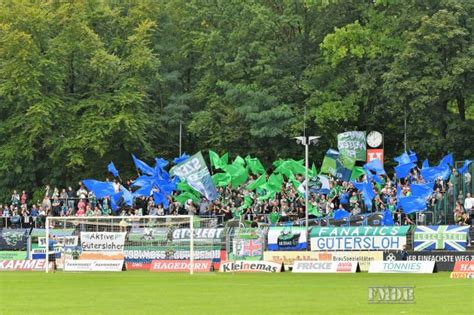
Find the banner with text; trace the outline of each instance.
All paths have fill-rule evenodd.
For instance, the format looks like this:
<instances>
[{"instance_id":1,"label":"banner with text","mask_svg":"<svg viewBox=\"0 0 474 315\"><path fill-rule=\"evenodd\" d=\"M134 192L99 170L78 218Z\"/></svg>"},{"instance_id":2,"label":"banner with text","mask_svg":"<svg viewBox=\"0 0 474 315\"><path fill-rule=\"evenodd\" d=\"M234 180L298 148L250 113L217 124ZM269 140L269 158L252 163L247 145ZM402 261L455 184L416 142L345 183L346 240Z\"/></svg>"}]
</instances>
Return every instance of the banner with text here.
<instances>
[{"instance_id":1,"label":"banner with text","mask_svg":"<svg viewBox=\"0 0 474 315\"><path fill-rule=\"evenodd\" d=\"M292 272L295 273L354 273L360 271L358 267L358 262L348 261L350 262L344 262L322 261L294 261Z\"/></svg>"},{"instance_id":2,"label":"banner with text","mask_svg":"<svg viewBox=\"0 0 474 315\"><path fill-rule=\"evenodd\" d=\"M366 131L349 131L342 133L338 134L337 138L338 144L338 149L341 154L351 157L358 161L366 161Z\"/></svg>"},{"instance_id":3,"label":"banner with text","mask_svg":"<svg viewBox=\"0 0 474 315\"><path fill-rule=\"evenodd\" d=\"M155 272L190 272L191 266L190 261L176 260L153 260L151 264L150 271ZM199 261L193 261L193 272L210 272L212 267L212 261L208 260L203 260Z\"/></svg>"},{"instance_id":4,"label":"banner with text","mask_svg":"<svg viewBox=\"0 0 474 315\"><path fill-rule=\"evenodd\" d=\"M289 226L287 227L270 227L268 234L268 250L272 251L285 250L303 250L307 248L307 242L306 227L295 227Z\"/></svg>"},{"instance_id":5,"label":"banner with text","mask_svg":"<svg viewBox=\"0 0 474 315\"><path fill-rule=\"evenodd\" d=\"M474 252L465 252L443 251L430 251L422 252L410 251L406 252L398 251L388 251L383 253L384 259L386 261L404 260L411 261L432 261L436 262L436 266L438 271L452 271L454 266L457 261L474 261Z\"/></svg>"},{"instance_id":6,"label":"banner with text","mask_svg":"<svg viewBox=\"0 0 474 315\"><path fill-rule=\"evenodd\" d=\"M228 261L228 262L221 263L219 271L222 272L264 272L273 273L282 271L282 265L277 263L264 261L238 261L232 262Z\"/></svg>"},{"instance_id":7,"label":"banner with text","mask_svg":"<svg viewBox=\"0 0 474 315\"><path fill-rule=\"evenodd\" d=\"M414 235L414 250L417 251L445 250L460 251L465 251L466 247L469 229L469 226L443 225L438 226L417 226Z\"/></svg>"},{"instance_id":8,"label":"banner with text","mask_svg":"<svg viewBox=\"0 0 474 315\"><path fill-rule=\"evenodd\" d=\"M332 251L336 250L349 251L372 250L379 250L402 249L406 244L406 236L410 227L406 226L378 227L362 226L364 227L313 227L310 233L311 237L311 251Z\"/></svg>"},{"instance_id":9,"label":"banner with text","mask_svg":"<svg viewBox=\"0 0 474 315\"><path fill-rule=\"evenodd\" d=\"M84 251L108 251L119 252L123 251L124 247L126 232L81 232L81 246Z\"/></svg>"},{"instance_id":10,"label":"banner with text","mask_svg":"<svg viewBox=\"0 0 474 315\"><path fill-rule=\"evenodd\" d=\"M66 260L64 263L64 271L102 271L117 272L122 271L124 262L119 260Z\"/></svg>"},{"instance_id":11,"label":"banner with text","mask_svg":"<svg viewBox=\"0 0 474 315\"><path fill-rule=\"evenodd\" d=\"M292 266L294 262L298 260L301 261L311 260L316 261L321 261L348 262L346 261L358 262L361 271L368 271L370 262L375 261L383 261L383 252L379 251L366 251L326 252L287 251L266 251L264 254L264 260L278 263L282 263L286 266Z\"/></svg>"},{"instance_id":12,"label":"banner with text","mask_svg":"<svg viewBox=\"0 0 474 315\"><path fill-rule=\"evenodd\" d=\"M435 262L431 261L375 261L371 263L369 269L369 273L431 273L436 272L435 267Z\"/></svg>"},{"instance_id":13,"label":"banner with text","mask_svg":"<svg viewBox=\"0 0 474 315\"><path fill-rule=\"evenodd\" d=\"M47 262L43 259L44 260L0 260L0 271L45 271L46 263ZM54 263L50 262L50 268L52 268L53 264Z\"/></svg>"}]
</instances>

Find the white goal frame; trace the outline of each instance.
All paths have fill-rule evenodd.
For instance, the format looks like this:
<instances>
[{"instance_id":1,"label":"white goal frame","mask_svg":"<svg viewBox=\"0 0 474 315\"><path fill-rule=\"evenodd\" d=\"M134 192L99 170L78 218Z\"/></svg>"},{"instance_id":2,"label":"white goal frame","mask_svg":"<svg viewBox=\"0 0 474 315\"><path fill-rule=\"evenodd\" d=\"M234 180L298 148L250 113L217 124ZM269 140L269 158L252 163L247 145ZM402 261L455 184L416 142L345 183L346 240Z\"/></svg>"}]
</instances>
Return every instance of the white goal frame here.
<instances>
[{"instance_id":1,"label":"white goal frame","mask_svg":"<svg viewBox=\"0 0 474 315\"><path fill-rule=\"evenodd\" d=\"M82 220L84 221L101 219L102 220L110 218L115 220L120 219L132 220L137 219L137 220L144 219L173 219L177 218L181 219L188 218L189 222L190 234L190 274L193 275L194 273L194 215L181 215L153 216L147 215L149 216L94 216L72 217L46 217L45 222L46 245L45 256L45 272L49 274L49 245L50 225L51 219L59 221L78 221ZM53 252L54 254L54 247Z\"/></svg>"}]
</instances>

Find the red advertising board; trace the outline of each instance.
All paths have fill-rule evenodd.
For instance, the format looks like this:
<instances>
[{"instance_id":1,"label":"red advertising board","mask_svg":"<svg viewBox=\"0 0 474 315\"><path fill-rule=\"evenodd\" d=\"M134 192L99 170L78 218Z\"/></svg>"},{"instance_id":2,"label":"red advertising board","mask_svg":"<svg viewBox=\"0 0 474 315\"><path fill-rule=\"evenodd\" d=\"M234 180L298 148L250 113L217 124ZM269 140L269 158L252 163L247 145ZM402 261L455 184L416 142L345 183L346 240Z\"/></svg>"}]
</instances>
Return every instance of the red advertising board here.
<instances>
[{"instance_id":1,"label":"red advertising board","mask_svg":"<svg viewBox=\"0 0 474 315\"><path fill-rule=\"evenodd\" d=\"M383 164L384 160L384 149L367 149L367 162L369 162L373 160L378 159L382 161Z\"/></svg>"},{"instance_id":2,"label":"red advertising board","mask_svg":"<svg viewBox=\"0 0 474 315\"><path fill-rule=\"evenodd\" d=\"M34 260L0 260L0 271L44 271L46 266L46 261L44 260L36 259ZM52 268L53 264L54 263L50 262L50 268Z\"/></svg>"},{"instance_id":3,"label":"red advertising board","mask_svg":"<svg viewBox=\"0 0 474 315\"><path fill-rule=\"evenodd\" d=\"M454 272L461 272L474 273L474 261L456 261L453 271Z\"/></svg>"},{"instance_id":4,"label":"red advertising board","mask_svg":"<svg viewBox=\"0 0 474 315\"><path fill-rule=\"evenodd\" d=\"M151 264L150 271L157 272L190 272L190 260L153 260ZM207 272L211 271L212 261L210 260L200 260L194 261L194 265L193 272Z\"/></svg>"},{"instance_id":5,"label":"red advertising board","mask_svg":"<svg viewBox=\"0 0 474 315\"><path fill-rule=\"evenodd\" d=\"M126 262L126 270L150 270L151 264L152 263L136 262Z\"/></svg>"}]
</instances>

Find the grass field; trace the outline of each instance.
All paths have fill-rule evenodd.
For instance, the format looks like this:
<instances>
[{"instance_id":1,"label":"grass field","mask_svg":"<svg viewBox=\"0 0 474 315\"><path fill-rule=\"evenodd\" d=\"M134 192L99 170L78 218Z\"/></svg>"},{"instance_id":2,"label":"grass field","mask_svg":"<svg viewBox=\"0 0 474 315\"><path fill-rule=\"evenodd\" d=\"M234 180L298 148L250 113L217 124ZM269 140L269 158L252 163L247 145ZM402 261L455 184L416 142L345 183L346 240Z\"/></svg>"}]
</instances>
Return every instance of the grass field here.
<instances>
[{"instance_id":1,"label":"grass field","mask_svg":"<svg viewBox=\"0 0 474 315\"><path fill-rule=\"evenodd\" d=\"M133 271L118 273L62 273L47 274L40 272L0 272L0 314L202 314L382 314L474 314L474 281L470 279L450 279L447 272L429 275L377 274L293 274L288 272L280 274L225 274L215 273L190 275L186 274L158 273ZM415 286L415 303L406 305L382 305L368 304L368 286L401 285Z\"/></svg>"}]
</instances>

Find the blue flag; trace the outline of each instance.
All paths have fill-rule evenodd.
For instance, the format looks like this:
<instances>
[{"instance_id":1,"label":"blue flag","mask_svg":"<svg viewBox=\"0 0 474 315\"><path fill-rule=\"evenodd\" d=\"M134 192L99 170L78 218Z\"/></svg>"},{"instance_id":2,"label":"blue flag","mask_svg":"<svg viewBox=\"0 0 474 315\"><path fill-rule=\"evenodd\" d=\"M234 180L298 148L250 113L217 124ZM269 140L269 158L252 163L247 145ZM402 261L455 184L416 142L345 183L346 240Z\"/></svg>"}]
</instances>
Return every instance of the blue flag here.
<instances>
[{"instance_id":1,"label":"blue flag","mask_svg":"<svg viewBox=\"0 0 474 315\"><path fill-rule=\"evenodd\" d=\"M383 212L382 225L387 226L393 226L394 224L393 216L390 210L389 211L388 209Z\"/></svg>"},{"instance_id":2,"label":"blue flag","mask_svg":"<svg viewBox=\"0 0 474 315\"><path fill-rule=\"evenodd\" d=\"M452 153L450 153L448 154L442 158L442 161L441 159L440 165L444 163L447 164L452 167L454 166L453 157Z\"/></svg>"},{"instance_id":3,"label":"blue flag","mask_svg":"<svg viewBox=\"0 0 474 315\"><path fill-rule=\"evenodd\" d=\"M166 209L169 207L169 203L168 199L166 195L159 192L154 192L153 195L153 197L155 205L162 204L164 209Z\"/></svg>"},{"instance_id":4,"label":"blue flag","mask_svg":"<svg viewBox=\"0 0 474 315\"><path fill-rule=\"evenodd\" d=\"M414 151L410 150L409 151L409 156L408 154L410 161L410 162L415 163L418 161L417 155Z\"/></svg>"},{"instance_id":5,"label":"blue flag","mask_svg":"<svg viewBox=\"0 0 474 315\"><path fill-rule=\"evenodd\" d=\"M412 169L412 168L416 166L414 163L410 162L409 162L405 164L401 164L395 167L395 171L397 178L401 179L406 177L410 172Z\"/></svg>"},{"instance_id":6,"label":"blue flag","mask_svg":"<svg viewBox=\"0 0 474 315\"><path fill-rule=\"evenodd\" d=\"M162 170L168 165L168 161L162 158L158 157L156 157L155 160L156 163L155 168L155 172L158 168L158 170Z\"/></svg>"},{"instance_id":7,"label":"blue flag","mask_svg":"<svg viewBox=\"0 0 474 315\"><path fill-rule=\"evenodd\" d=\"M410 189L412 193L412 196L416 196L418 197L425 198L425 199L430 196L433 192L434 183L432 182L428 182L430 183L420 184L410 184Z\"/></svg>"},{"instance_id":8,"label":"blue flag","mask_svg":"<svg viewBox=\"0 0 474 315\"><path fill-rule=\"evenodd\" d=\"M441 162L440 165L423 169L421 170L421 174L425 181L426 182L432 182L440 178L444 179L444 180L448 179L451 173L451 170L449 166L445 163Z\"/></svg>"},{"instance_id":9,"label":"blue flag","mask_svg":"<svg viewBox=\"0 0 474 315\"><path fill-rule=\"evenodd\" d=\"M364 165L364 169L366 169L374 172L378 175L385 175L386 173L384 169L383 164L380 159L375 159L369 162Z\"/></svg>"},{"instance_id":10,"label":"blue flag","mask_svg":"<svg viewBox=\"0 0 474 315\"><path fill-rule=\"evenodd\" d=\"M124 203L129 206L133 206L133 201L134 197L133 197L132 193L123 186L121 184L120 188L122 195Z\"/></svg>"},{"instance_id":11,"label":"blue flag","mask_svg":"<svg viewBox=\"0 0 474 315\"><path fill-rule=\"evenodd\" d=\"M149 175L153 175L154 173L154 169L144 162L135 157L134 153L133 155L132 153L132 157L135 165L137 169L138 169L144 174Z\"/></svg>"},{"instance_id":12,"label":"blue flag","mask_svg":"<svg viewBox=\"0 0 474 315\"><path fill-rule=\"evenodd\" d=\"M472 160L465 160L463 165L462 167L458 169L458 173L462 175L468 170L469 166L472 162Z\"/></svg>"},{"instance_id":13,"label":"blue flag","mask_svg":"<svg viewBox=\"0 0 474 315\"><path fill-rule=\"evenodd\" d=\"M376 194L373 190L372 185L371 183L366 181L366 182L359 183L354 181L352 181L354 187L362 193L362 198L363 196L364 203L369 211L371 210L372 206L372 201L375 197Z\"/></svg>"},{"instance_id":14,"label":"blue flag","mask_svg":"<svg viewBox=\"0 0 474 315\"><path fill-rule=\"evenodd\" d=\"M401 164L406 164L411 162L410 156L409 156L407 152L405 152L399 156L394 158L394 161L398 162L399 166Z\"/></svg>"},{"instance_id":15,"label":"blue flag","mask_svg":"<svg viewBox=\"0 0 474 315\"><path fill-rule=\"evenodd\" d=\"M189 157L190 156L185 153L184 153L180 156L175 158L173 161L174 164L178 164L183 162L187 160Z\"/></svg>"},{"instance_id":16,"label":"blue flag","mask_svg":"<svg viewBox=\"0 0 474 315\"><path fill-rule=\"evenodd\" d=\"M337 220L344 219L342 218L350 217L350 213L345 210L341 209L337 209L334 213L334 217L333 218Z\"/></svg>"},{"instance_id":17,"label":"blue flag","mask_svg":"<svg viewBox=\"0 0 474 315\"><path fill-rule=\"evenodd\" d=\"M86 180L82 180L82 182L88 190L93 192L98 199L99 199L103 198L107 196L111 196L115 194L114 188L112 183L110 182L103 182L91 179L84 179Z\"/></svg>"},{"instance_id":18,"label":"blue flag","mask_svg":"<svg viewBox=\"0 0 474 315\"><path fill-rule=\"evenodd\" d=\"M425 159L422 164L422 169L425 169L430 167L429 164L429 163L428 159Z\"/></svg>"},{"instance_id":19,"label":"blue flag","mask_svg":"<svg viewBox=\"0 0 474 315\"><path fill-rule=\"evenodd\" d=\"M115 177L119 177L119 173L115 166L113 162L110 162L107 167L108 168L108 172L110 172Z\"/></svg>"},{"instance_id":20,"label":"blue flag","mask_svg":"<svg viewBox=\"0 0 474 315\"><path fill-rule=\"evenodd\" d=\"M426 204L426 199L418 196L409 196L398 199L398 204L402 209L405 214L409 214L421 211L423 211L427 209Z\"/></svg>"}]
</instances>

